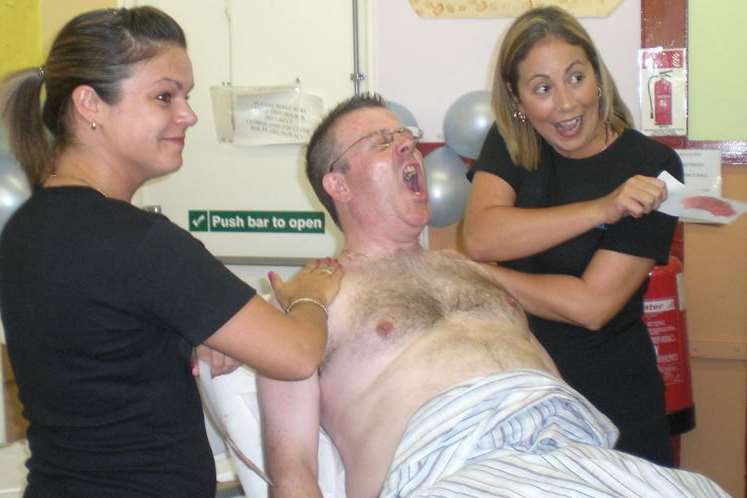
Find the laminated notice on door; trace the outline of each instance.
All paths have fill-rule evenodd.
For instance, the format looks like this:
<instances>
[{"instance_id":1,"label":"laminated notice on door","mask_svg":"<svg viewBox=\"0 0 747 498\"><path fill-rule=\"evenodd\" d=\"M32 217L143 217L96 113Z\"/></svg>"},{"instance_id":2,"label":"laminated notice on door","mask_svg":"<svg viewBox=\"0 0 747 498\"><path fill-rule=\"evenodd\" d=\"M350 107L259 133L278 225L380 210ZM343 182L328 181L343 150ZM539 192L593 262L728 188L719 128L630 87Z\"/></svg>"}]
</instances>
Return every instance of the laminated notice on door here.
<instances>
[{"instance_id":1,"label":"laminated notice on door","mask_svg":"<svg viewBox=\"0 0 747 498\"><path fill-rule=\"evenodd\" d=\"M707 223L725 224L730 223L747 211L747 203L730 199L720 196L709 194L699 190L688 188L665 170L657 177L667 183L668 198L659 206L658 210L670 215L679 217L684 222Z\"/></svg>"}]
</instances>

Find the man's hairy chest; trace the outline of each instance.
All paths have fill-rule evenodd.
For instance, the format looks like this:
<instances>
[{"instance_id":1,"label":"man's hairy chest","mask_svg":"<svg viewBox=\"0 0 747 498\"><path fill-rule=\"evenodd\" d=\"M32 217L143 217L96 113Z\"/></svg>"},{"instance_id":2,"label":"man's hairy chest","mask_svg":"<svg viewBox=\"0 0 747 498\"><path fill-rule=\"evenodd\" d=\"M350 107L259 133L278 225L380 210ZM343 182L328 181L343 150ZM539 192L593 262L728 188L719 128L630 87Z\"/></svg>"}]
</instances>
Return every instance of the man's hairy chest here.
<instances>
[{"instance_id":1,"label":"man's hairy chest","mask_svg":"<svg viewBox=\"0 0 747 498\"><path fill-rule=\"evenodd\" d=\"M370 353L399 347L399 343L413 341L411 337L429 333L438 327L439 322L461 315L496 323L523 324L525 319L523 312L511 295L488 278L478 265L455 253L428 251L414 252L364 262L347 269L341 290L330 312L328 358L341 348L363 349Z\"/></svg>"}]
</instances>

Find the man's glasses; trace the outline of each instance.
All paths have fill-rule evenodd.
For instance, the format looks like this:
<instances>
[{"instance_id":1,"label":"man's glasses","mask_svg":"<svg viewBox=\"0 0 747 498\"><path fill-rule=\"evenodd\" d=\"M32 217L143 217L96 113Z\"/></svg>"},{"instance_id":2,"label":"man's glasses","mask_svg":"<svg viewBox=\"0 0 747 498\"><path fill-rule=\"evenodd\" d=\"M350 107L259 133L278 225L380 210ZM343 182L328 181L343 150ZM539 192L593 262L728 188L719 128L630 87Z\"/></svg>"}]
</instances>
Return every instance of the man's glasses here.
<instances>
[{"instance_id":1,"label":"man's glasses","mask_svg":"<svg viewBox=\"0 0 747 498\"><path fill-rule=\"evenodd\" d=\"M328 173L333 171L335 164L342 159L344 155L357 145L365 141L370 141L372 148L378 151L383 151L392 145L396 141L398 136L402 135L408 140L416 141L423 137L423 132L420 128L413 126L407 126L391 130L383 129L375 131L356 140L346 148L342 152L339 156L331 162L328 169Z\"/></svg>"}]
</instances>

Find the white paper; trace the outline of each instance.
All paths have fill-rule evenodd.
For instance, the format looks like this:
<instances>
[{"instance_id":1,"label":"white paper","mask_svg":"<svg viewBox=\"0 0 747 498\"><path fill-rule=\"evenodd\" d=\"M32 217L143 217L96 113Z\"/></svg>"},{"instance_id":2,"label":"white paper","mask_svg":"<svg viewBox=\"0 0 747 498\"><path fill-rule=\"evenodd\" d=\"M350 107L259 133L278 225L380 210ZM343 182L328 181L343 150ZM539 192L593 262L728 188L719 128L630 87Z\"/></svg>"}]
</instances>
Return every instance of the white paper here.
<instances>
[{"instance_id":1,"label":"white paper","mask_svg":"<svg viewBox=\"0 0 747 498\"><path fill-rule=\"evenodd\" d=\"M233 139L233 144L252 146L280 144L303 144L308 142L314 129L321 120L323 108L322 98L294 90L269 93L257 93L235 94L234 99L233 113L235 129Z\"/></svg>"},{"instance_id":2,"label":"white paper","mask_svg":"<svg viewBox=\"0 0 747 498\"><path fill-rule=\"evenodd\" d=\"M657 177L666 183L669 197L659 206L658 210L664 213L678 217L684 222L709 223L725 224L730 223L747 211L747 203L705 193L697 189L693 189L680 182L665 170Z\"/></svg>"}]
</instances>

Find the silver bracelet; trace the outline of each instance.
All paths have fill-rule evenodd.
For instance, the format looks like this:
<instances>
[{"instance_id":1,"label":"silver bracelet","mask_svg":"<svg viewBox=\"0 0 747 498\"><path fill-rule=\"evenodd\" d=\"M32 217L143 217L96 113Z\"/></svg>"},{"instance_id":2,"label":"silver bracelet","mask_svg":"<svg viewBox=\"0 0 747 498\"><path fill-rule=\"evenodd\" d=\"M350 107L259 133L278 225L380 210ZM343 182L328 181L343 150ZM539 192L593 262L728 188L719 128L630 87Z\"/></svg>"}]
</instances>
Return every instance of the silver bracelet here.
<instances>
[{"instance_id":1,"label":"silver bracelet","mask_svg":"<svg viewBox=\"0 0 747 498\"><path fill-rule=\"evenodd\" d=\"M322 309L326 316L328 314L326 306L320 302L312 298L306 297L300 297L291 301L285 309L285 313L287 314L291 311L294 306L300 303L311 303L317 306Z\"/></svg>"}]
</instances>

